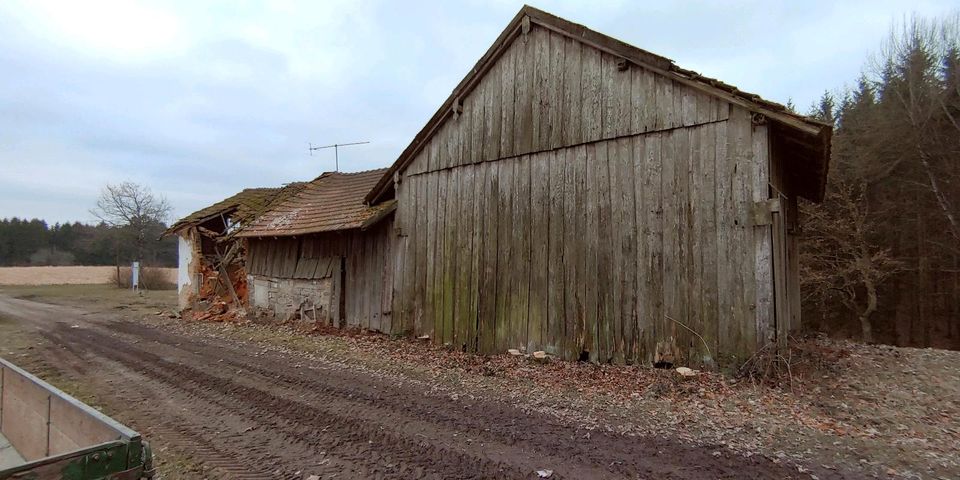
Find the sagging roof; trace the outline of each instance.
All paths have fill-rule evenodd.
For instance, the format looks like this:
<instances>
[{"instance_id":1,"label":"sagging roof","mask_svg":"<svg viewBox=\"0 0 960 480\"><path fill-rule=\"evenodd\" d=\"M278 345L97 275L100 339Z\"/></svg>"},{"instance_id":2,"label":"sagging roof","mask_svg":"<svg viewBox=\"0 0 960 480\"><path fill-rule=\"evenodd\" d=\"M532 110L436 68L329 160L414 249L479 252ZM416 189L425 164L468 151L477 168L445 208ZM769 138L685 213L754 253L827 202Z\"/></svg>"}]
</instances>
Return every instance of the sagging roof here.
<instances>
[{"instance_id":1,"label":"sagging roof","mask_svg":"<svg viewBox=\"0 0 960 480\"><path fill-rule=\"evenodd\" d=\"M642 68L670 78L680 83L767 117L772 124L773 134L790 147L786 151L788 165L801 165L803 171L791 173L797 178L798 194L816 202L822 201L825 191L827 170L829 162L832 126L811 118L791 112L784 105L763 99L758 95L742 91L733 86L677 66L672 60L638 48L611 37L525 4L493 44L458 85L394 163L384 174L365 198L366 203L375 203L388 196L395 173L404 169L427 143L449 115L454 115L456 100L464 97L478 85L481 78L503 53L524 27L525 22L533 23L597 49L619 57Z\"/></svg>"},{"instance_id":2,"label":"sagging roof","mask_svg":"<svg viewBox=\"0 0 960 480\"><path fill-rule=\"evenodd\" d=\"M186 228L202 224L214 218L222 216L241 226L251 221L261 214L268 210L271 206L296 193L306 186L306 182L295 182L282 187L270 188L248 188L234 195L214 204L199 210L179 220L167 229L163 234L164 236L176 233Z\"/></svg>"},{"instance_id":3,"label":"sagging roof","mask_svg":"<svg viewBox=\"0 0 960 480\"><path fill-rule=\"evenodd\" d=\"M267 212L238 232L237 236L246 237L270 237L289 236L345 230L368 227L395 209L395 202L391 200L377 205L369 206L364 203L364 197L382 176L387 169L378 169L354 173L326 172L308 184L298 193L277 204Z\"/></svg>"}]
</instances>

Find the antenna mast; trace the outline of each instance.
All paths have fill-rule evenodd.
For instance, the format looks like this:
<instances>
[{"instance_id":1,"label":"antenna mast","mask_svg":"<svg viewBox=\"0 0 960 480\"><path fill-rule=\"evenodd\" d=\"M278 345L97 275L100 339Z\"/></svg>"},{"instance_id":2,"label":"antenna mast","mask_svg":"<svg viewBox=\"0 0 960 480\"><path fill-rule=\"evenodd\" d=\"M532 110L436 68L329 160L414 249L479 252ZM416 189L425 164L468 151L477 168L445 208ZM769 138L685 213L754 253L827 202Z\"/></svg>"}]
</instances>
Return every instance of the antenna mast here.
<instances>
[{"instance_id":1,"label":"antenna mast","mask_svg":"<svg viewBox=\"0 0 960 480\"><path fill-rule=\"evenodd\" d=\"M333 148L335 152L335 171L339 171L338 148L342 146L349 146L356 145L369 144L369 141L363 141L361 142L356 142L339 144L335 144L323 146L319 146L315 147L310 142L308 149L311 156L313 151L318 150L324 149Z\"/></svg>"}]
</instances>

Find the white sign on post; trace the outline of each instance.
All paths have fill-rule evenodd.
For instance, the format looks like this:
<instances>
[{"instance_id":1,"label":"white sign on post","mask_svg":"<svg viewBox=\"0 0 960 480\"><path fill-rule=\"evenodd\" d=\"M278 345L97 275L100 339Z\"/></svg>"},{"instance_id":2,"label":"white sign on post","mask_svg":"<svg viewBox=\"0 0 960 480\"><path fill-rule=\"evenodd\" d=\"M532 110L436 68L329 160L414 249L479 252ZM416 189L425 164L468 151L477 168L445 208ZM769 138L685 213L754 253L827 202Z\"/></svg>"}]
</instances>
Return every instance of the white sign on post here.
<instances>
[{"instance_id":1,"label":"white sign on post","mask_svg":"<svg viewBox=\"0 0 960 480\"><path fill-rule=\"evenodd\" d=\"M139 274L140 262L133 262L132 264L131 273L132 277L131 282L131 287L134 291L138 290L139 282Z\"/></svg>"}]
</instances>

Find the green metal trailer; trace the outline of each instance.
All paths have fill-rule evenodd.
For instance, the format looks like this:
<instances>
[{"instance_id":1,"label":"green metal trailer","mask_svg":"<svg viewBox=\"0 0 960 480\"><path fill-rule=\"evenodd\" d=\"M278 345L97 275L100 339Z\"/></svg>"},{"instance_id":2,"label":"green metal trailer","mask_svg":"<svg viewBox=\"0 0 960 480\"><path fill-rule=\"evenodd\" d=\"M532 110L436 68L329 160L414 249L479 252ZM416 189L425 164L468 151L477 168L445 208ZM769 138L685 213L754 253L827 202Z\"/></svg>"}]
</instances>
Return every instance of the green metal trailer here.
<instances>
[{"instance_id":1,"label":"green metal trailer","mask_svg":"<svg viewBox=\"0 0 960 480\"><path fill-rule=\"evenodd\" d=\"M134 480L153 478L152 458L149 446L138 433L81 402L0 357L0 480Z\"/></svg>"}]
</instances>

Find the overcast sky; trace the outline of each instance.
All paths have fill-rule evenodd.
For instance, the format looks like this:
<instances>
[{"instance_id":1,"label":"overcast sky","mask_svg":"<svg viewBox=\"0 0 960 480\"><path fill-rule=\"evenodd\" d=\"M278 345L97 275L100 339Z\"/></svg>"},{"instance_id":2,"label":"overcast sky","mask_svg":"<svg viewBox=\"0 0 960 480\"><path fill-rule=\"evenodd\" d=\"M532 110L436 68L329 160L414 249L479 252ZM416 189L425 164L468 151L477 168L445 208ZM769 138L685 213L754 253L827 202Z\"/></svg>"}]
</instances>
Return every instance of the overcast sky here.
<instances>
[{"instance_id":1,"label":"overcast sky","mask_svg":"<svg viewBox=\"0 0 960 480\"><path fill-rule=\"evenodd\" d=\"M341 170L352 171L389 166L523 4L511 1L424 2L370 1L171 2L3 0L0 4L0 217L38 217L53 222L93 220L89 210L103 184L128 180L146 184L169 199L180 217L247 187L270 186L312 178L333 167L333 151L307 154L307 145L370 140L372 144L341 150ZM674 60L678 64L782 103L791 98L803 111L826 89L834 90L855 80L868 54L875 49L893 22L913 12L932 17L957 8L957 1L842 1L769 2L543 1L535 6Z\"/></svg>"}]
</instances>

